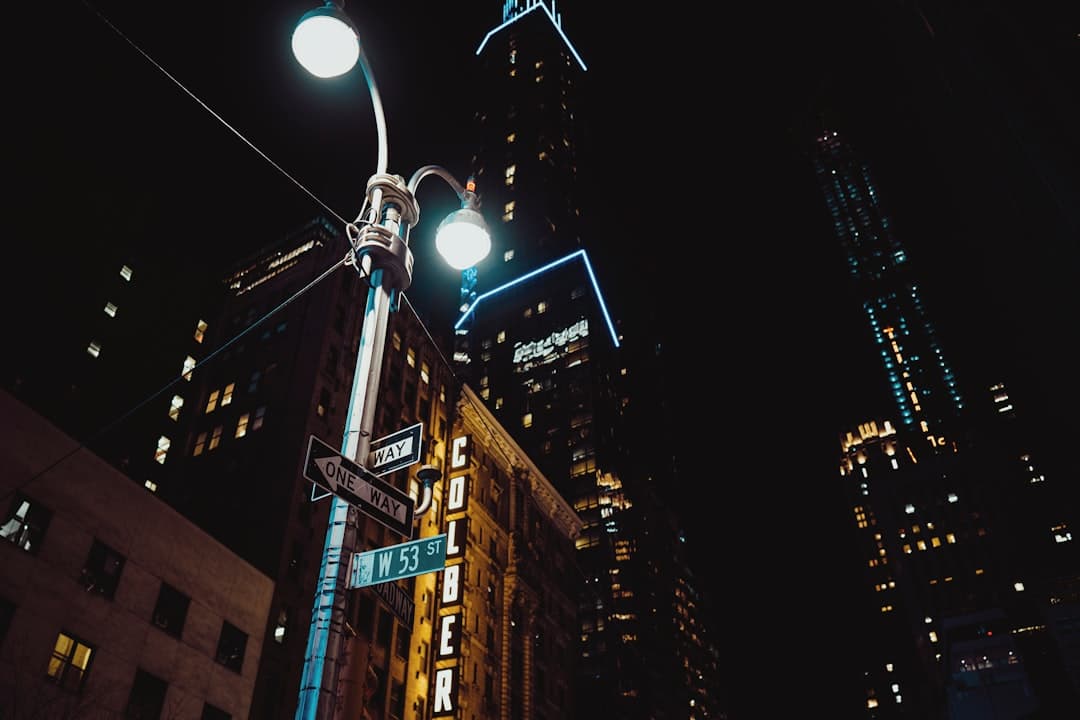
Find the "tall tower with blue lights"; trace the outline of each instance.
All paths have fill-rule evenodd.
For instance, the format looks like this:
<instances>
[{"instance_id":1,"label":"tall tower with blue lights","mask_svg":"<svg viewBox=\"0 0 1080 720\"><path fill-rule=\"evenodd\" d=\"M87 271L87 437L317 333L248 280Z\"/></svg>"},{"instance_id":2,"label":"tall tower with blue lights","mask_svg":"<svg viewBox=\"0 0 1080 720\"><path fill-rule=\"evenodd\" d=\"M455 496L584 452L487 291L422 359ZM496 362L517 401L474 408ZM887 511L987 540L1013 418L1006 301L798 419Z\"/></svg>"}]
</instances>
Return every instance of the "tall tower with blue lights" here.
<instances>
[{"instance_id":1,"label":"tall tower with blue lights","mask_svg":"<svg viewBox=\"0 0 1080 720\"><path fill-rule=\"evenodd\" d=\"M890 217L882 205L875 182L866 165L833 130L818 137L814 166L835 233L843 250L850 279L860 302L886 373L901 425L907 428L918 428L930 438L937 436L946 424L960 415L965 407L953 370L944 353L922 297L917 279L912 273L905 249L896 236Z\"/></svg>"},{"instance_id":2,"label":"tall tower with blue lights","mask_svg":"<svg viewBox=\"0 0 1080 720\"><path fill-rule=\"evenodd\" d=\"M716 716L715 661L703 624L700 593L687 567L683 535L657 497L649 464L637 456L641 446L634 396L635 360L623 342L621 323L605 297L599 243L608 239L590 236L585 220L589 162L588 68L553 1L505 1L499 23L482 35L476 50L476 151L471 168L494 239L492 254L463 277L460 315L455 325L454 371L476 389L480 398L578 514L583 526L575 544L584 580L578 610L580 638L574 717L657 718L693 707L692 717Z\"/></svg>"}]
</instances>

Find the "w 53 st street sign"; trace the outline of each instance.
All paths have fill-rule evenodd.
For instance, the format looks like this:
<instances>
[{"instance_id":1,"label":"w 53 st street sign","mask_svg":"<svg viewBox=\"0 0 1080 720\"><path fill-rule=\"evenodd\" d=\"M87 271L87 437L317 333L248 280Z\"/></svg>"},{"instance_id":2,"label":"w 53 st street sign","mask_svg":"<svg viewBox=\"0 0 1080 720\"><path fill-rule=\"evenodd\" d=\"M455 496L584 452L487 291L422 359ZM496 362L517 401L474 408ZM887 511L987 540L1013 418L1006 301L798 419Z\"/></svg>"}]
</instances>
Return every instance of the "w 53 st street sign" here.
<instances>
[{"instance_id":1,"label":"w 53 st street sign","mask_svg":"<svg viewBox=\"0 0 1080 720\"><path fill-rule=\"evenodd\" d=\"M351 559L348 588L357 588L400 579L444 569L446 557L446 533L360 553L354 553Z\"/></svg>"}]
</instances>

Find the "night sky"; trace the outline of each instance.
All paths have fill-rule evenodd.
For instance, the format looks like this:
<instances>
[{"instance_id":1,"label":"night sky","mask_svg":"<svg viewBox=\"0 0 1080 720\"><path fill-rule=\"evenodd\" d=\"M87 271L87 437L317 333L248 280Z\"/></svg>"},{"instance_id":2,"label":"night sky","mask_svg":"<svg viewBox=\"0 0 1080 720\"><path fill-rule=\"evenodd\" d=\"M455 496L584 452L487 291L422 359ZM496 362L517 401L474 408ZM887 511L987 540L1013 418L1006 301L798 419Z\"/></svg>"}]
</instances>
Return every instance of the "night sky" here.
<instances>
[{"instance_id":1,"label":"night sky","mask_svg":"<svg viewBox=\"0 0 1080 720\"><path fill-rule=\"evenodd\" d=\"M1006 373L1055 437L1076 444L1078 389L1070 377L1079 234L1062 233L1019 205L1003 206L1001 147L1017 147L1033 127L1012 123L1012 137L993 143L963 111L963 92L941 95L925 88L938 48L899 52L883 19L859 2L804 3L798 8L723 8L699 15L691 3L658 12L566 0L563 27L589 67L592 196L587 212L604 261L596 269L617 316L636 312L642 303L663 308L660 332L689 386L674 399L686 424L675 501L682 506L700 572L724 621L717 641L733 674L737 708L752 707L757 691L791 707L748 713L742 717L792 717L796 710L825 711L842 696L846 638L832 629L851 611L841 527L849 518L836 489L839 430L879 414L876 364L850 323L859 317L846 301L842 263L805 153L817 127L837 126L865 153L913 261L926 271L931 312L940 318L945 346L976 375ZM16 40L8 102L17 225L41 271L28 274L9 262L5 291L64 293L50 281L49 263L65 263L75 244L138 243L175 257L198 258L210 275L328 209L352 221L375 163L374 120L359 72L328 82L309 77L290 56L289 37L296 18L316 4L297 1L176 4L61 1L18 8L18 13L59 24L46 46ZM439 164L463 178L473 149L462 141L472 111L460 79L485 31L497 23L501 2L353 2L345 4L360 29L381 92L389 129L390 171L406 177L423 164ZM422 218L413 236L417 259L411 298L452 297L458 276L425 251L451 194L424 183L419 194ZM1035 186L1030 193L1078 218L1076 167L1063 196ZM1045 138L1047 150L1080 158L1075 135ZM1063 87L1054 113L1076 116L1077 90ZM822 561L806 564L799 554L818 547ZM755 625L764 641L752 645L742 630ZM984 333L993 326L1006 331L989 340Z\"/></svg>"}]
</instances>

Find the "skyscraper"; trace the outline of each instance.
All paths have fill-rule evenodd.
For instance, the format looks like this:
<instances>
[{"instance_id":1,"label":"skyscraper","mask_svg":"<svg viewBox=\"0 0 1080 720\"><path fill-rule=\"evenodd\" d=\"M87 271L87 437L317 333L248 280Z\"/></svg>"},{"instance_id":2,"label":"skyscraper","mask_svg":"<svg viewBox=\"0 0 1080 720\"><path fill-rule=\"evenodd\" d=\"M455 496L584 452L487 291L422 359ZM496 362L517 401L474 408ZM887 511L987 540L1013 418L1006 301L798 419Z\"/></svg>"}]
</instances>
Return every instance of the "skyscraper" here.
<instances>
[{"instance_id":1,"label":"skyscraper","mask_svg":"<svg viewBox=\"0 0 1080 720\"><path fill-rule=\"evenodd\" d=\"M860 342L873 342L881 373L894 404L894 416L865 421L842 434L840 471L851 503L854 545L864 573L866 641L864 657L866 717L972 718L985 716L1020 717L1037 712L1046 717L1066 717L1076 705L1076 685L1065 670L1070 640L1053 618L1067 607L1066 615L1075 617L1076 549L1068 528L1075 526L1075 509L1053 501L1063 480L1042 474L1003 385L970 390L971 403L965 397L926 307L902 241L866 161L833 130L818 137L813 165L849 271L852 299L860 304L864 324Z\"/></svg>"},{"instance_id":2,"label":"skyscraper","mask_svg":"<svg viewBox=\"0 0 1080 720\"><path fill-rule=\"evenodd\" d=\"M463 277L461 314L455 323L455 366L576 511L583 525L576 552L585 577L578 608L580 664L575 717L718 716L717 667L705 614L706 599L687 565L683 534L656 486L671 480L649 451L664 444L662 432L643 430L660 415L631 389L645 384L648 340L637 339L625 348L618 310L608 307L598 263L615 251L608 238L588 236L589 164L589 68L552 2L505 2L500 22L484 35L477 48L477 146L473 173L496 238L492 255Z\"/></svg>"}]
</instances>

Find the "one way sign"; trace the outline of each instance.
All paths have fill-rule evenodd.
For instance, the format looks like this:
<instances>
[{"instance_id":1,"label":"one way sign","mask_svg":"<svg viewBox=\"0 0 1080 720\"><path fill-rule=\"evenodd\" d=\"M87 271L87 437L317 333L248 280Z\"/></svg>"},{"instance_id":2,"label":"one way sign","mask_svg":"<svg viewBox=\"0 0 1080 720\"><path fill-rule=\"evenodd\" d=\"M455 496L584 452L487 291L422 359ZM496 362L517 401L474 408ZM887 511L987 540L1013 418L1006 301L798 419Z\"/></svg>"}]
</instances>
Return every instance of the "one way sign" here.
<instances>
[{"instance_id":1,"label":"one way sign","mask_svg":"<svg viewBox=\"0 0 1080 720\"><path fill-rule=\"evenodd\" d=\"M381 477L395 470L417 463L420 458L422 429L424 424L421 422L393 433L382 438L372 441L367 466L373 473Z\"/></svg>"},{"instance_id":2,"label":"one way sign","mask_svg":"<svg viewBox=\"0 0 1080 720\"><path fill-rule=\"evenodd\" d=\"M407 494L341 454L312 434L309 441L309 446L303 472L304 477L348 502L383 525L407 538L412 537L415 502Z\"/></svg>"}]
</instances>

